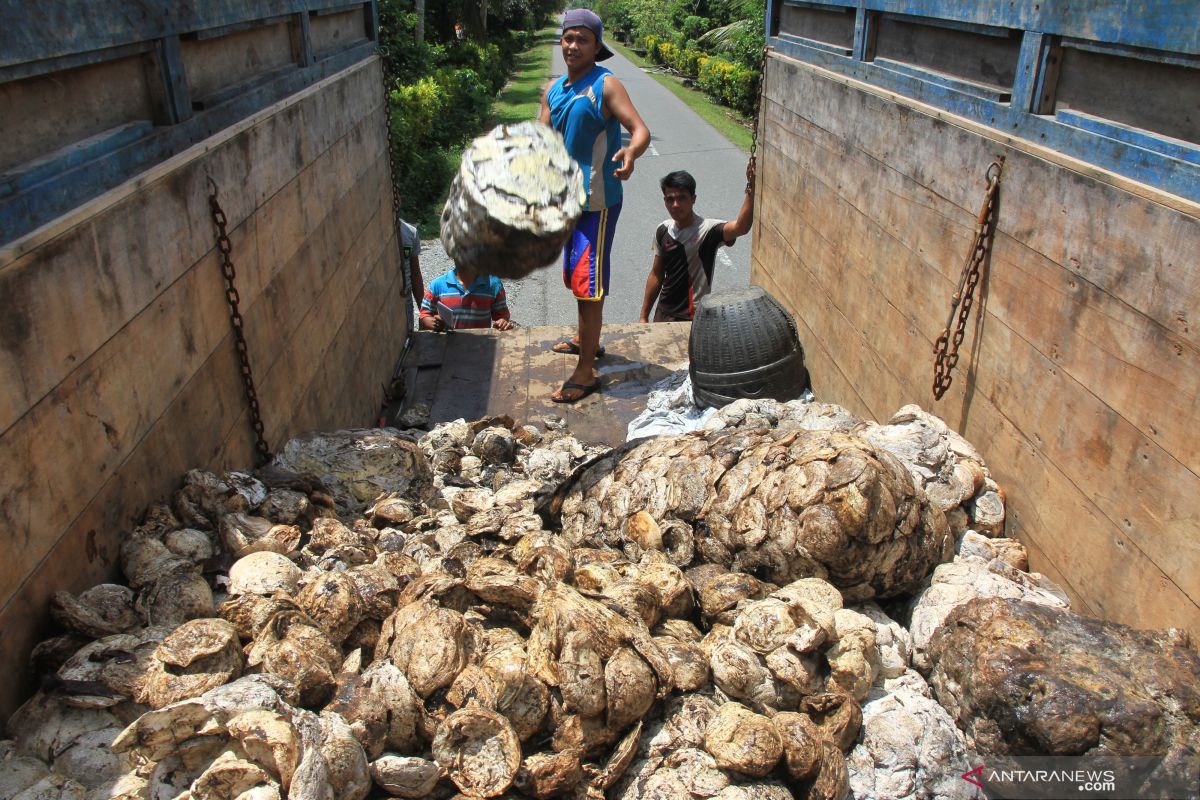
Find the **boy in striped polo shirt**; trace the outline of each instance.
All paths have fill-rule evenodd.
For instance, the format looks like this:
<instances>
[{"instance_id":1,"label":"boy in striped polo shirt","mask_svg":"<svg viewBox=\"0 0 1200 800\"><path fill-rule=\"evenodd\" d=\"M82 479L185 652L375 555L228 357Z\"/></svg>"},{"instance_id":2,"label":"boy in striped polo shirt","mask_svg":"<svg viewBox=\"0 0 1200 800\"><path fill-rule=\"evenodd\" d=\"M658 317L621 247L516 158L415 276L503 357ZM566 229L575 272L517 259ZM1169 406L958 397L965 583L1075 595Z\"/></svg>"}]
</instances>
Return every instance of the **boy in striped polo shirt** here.
<instances>
[{"instance_id":1,"label":"boy in striped polo shirt","mask_svg":"<svg viewBox=\"0 0 1200 800\"><path fill-rule=\"evenodd\" d=\"M453 320L452 329L486 329L494 326L498 330L508 330L513 327L502 283L496 276L479 275L457 265L449 271L433 280L424 294L420 309L420 327L425 330L446 331L446 323L438 305L447 307Z\"/></svg>"}]
</instances>

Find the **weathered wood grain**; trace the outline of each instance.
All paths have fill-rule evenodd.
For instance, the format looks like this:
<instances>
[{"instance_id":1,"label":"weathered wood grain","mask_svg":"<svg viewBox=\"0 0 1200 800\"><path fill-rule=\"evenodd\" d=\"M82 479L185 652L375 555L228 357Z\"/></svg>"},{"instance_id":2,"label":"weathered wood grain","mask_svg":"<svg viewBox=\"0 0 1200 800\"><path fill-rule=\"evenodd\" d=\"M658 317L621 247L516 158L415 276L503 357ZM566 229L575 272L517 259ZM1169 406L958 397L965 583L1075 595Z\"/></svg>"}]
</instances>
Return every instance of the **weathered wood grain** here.
<instances>
[{"instance_id":1,"label":"weathered wood grain","mask_svg":"<svg viewBox=\"0 0 1200 800\"><path fill-rule=\"evenodd\" d=\"M380 246L387 241L386 233L362 239L370 244L351 253L344 269L348 272L346 284L355 285L350 275L362 276L355 292L344 299L334 295L328 300L342 304L332 306L337 323L331 326L327 344L319 357L320 369L314 372L307 388L300 389L310 415L307 429L318 429L325 420L338 419L339 425L364 424L373 421L383 401L380 387L388 378L390 364L378 364L368 373L361 372L355 358L374 333L371 324L378 308L390 298L387 291L388 284L395 286L397 271ZM376 195L376 213L373 217L385 231L389 218L383 214ZM348 387L356 388L348 406L338 405ZM343 312L339 318L336 312L340 308ZM394 289L391 297L399 297Z\"/></svg>"},{"instance_id":2,"label":"weathered wood grain","mask_svg":"<svg viewBox=\"0 0 1200 800\"><path fill-rule=\"evenodd\" d=\"M313 303L341 265L352 243L348 232L363 232L373 204L379 202L374 194L382 189L387 176L385 156L382 168L377 161L369 171L350 177L357 182L347 186L344 192L329 196L328 213L312 228L300 247L282 268L260 299L250 304L245 311L250 331L248 338L256 374L266 377L274 370L275 361L288 350L276 343L290 341L300 342L295 335ZM320 160L330 169L346 170L345 163L335 159L332 151ZM302 192L306 184L305 171L296 182ZM280 423L278 430L271 429L272 435L287 428L286 423ZM372 228L371 236L381 232L379 228ZM382 229L382 235L389 235L389 231ZM329 183L335 183L331 174Z\"/></svg>"},{"instance_id":3,"label":"weathered wood grain","mask_svg":"<svg viewBox=\"0 0 1200 800\"><path fill-rule=\"evenodd\" d=\"M1189 308L1179 308L1179 300L1200 296L1200 268L1193 257L1200 237L1200 204L1181 202L1184 211L1151 202L1101 180L1086 177L940 119L935 119L896 102L819 77L815 71L789 59L773 57L768 75L768 95L773 102L801 112L843 143L848 152L860 151L960 207L977 211L983 171L996 153L1004 150L1009 157L1004 184L1006 212L1005 230L1045 256L1196 344L1200 344L1200 328L1191 322ZM1025 180L1011 179L1014 170L1028 170ZM870 126L855 123L866 116L875 120Z\"/></svg>"},{"instance_id":4,"label":"weathered wood grain","mask_svg":"<svg viewBox=\"0 0 1200 800\"><path fill-rule=\"evenodd\" d=\"M1194 598L1200 598L1200 584L1195 583L1200 560L1200 545L1185 534L1200 520L1200 479L1190 470L1058 367L1054 358L1030 345L1026 331L1048 330L1055 340L1070 343L1078 332L1058 315L1028 320L1018 336L1008 322L989 314L981 346L978 386L985 392L1020 398L1024 418L1019 425L1078 485L1095 487L1095 503L1113 523L1123 526ZM887 364L927 366L926 358L912 359L913 352L928 352L933 334L942 324L936 300L954 291L950 279L935 268L950 261L953 251L926 239L924 257L904 245L905 233L896 238L882 229L878 217L888 214L880 208L874 218L845 201L842 214L821 219L817 227L842 233L851 250L837 254L868 274L857 295L846 294L846 307L862 328L875 327L868 338L884 355ZM817 171L834 160L818 156L804 168L809 178L803 186L814 191L810 199L797 201L787 222L796 226L807 208L838 209L836 195L819 179ZM1008 306L1028 304L1028 287L1002 283L990 283L988 301L1001 297ZM921 369L908 371L906 382L915 389L928 385ZM903 193L889 192L889 208L907 205ZM1124 472L1121 481L1107 492L1114 466ZM1149 492L1157 497L1153 506L1130 501ZM886 308L867 299L871 291L889 302ZM970 219L964 211L958 227L969 232ZM874 173L863 167L859 171L870 185ZM955 249L965 252L971 244L966 237ZM935 409L948 417L945 401ZM1153 398L1142 400L1155 414ZM923 338L910 335L917 330L927 331ZM941 289L934 288L939 278L946 280ZM792 239L803 237L802 230L795 230ZM843 279L855 274L843 270ZM879 311L897 312L884 317Z\"/></svg>"},{"instance_id":5,"label":"weathered wood grain","mask_svg":"<svg viewBox=\"0 0 1200 800\"><path fill-rule=\"evenodd\" d=\"M117 574L119 543L124 534L140 521L144 509L151 503L169 499L184 470L197 466L218 469L208 424L234 414L242 402L236 357L230 341L228 347L219 347L191 379L123 465L113 473L67 530L29 571L24 580L0 610L0 662L11 680L0 686L0 713L7 713L28 696L30 676L24 667L31 646L52 632L46 614L50 595L59 590L78 592L100 582L110 580ZM234 463L245 464L253 457L253 441L246 435L242 454Z\"/></svg>"},{"instance_id":6,"label":"weathered wood grain","mask_svg":"<svg viewBox=\"0 0 1200 800\"><path fill-rule=\"evenodd\" d=\"M929 405L930 344L945 322L946 303L969 245L974 214L982 192L979 167L1001 150L1008 154L999 227L980 330L970 332L952 394L933 408L980 446L1009 492L1012 528L1037 548L1080 601L1110 617L1137 624L1182 624L1194 628L1198 615L1200 550L1193 535L1200 518L1195 436L1186 424L1198 404L1195 369L1182 376L1177 367L1197 364L1195 333L1168 310L1199 295L1197 268L1180 257L1200 243L1197 218L1060 167L943 121L789 64L768 81L762 192L752 278L778 291L820 342L811 361L818 366L826 348L837 367L835 387L853 389L874 415L890 414L901 400ZM1130 263L1151 264L1152 271L1130 269ZM1087 263L1072 260L1071 253L1086 253Z\"/></svg>"},{"instance_id":7,"label":"weathered wood grain","mask_svg":"<svg viewBox=\"0 0 1200 800\"><path fill-rule=\"evenodd\" d=\"M548 415L566 420L572 434L583 441L602 442L615 446L625 441L628 423L644 409L646 398L653 384L686 361L689 323L606 325L603 338L608 354L596 365L604 380L604 391L576 404L554 404L549 398L573 369L576 357L550 352L551 345L574 332L569 326L519 327L510 331L482 330L462 331L451 334L418 333L417 355L409 358L420 364L417 390L420 402L431 403L431 419L442 422L462 417L469 420L495 415L509 415L519 424L538 424ZM430 372L437 372L436 392L428 391Z\"/></svg>"},{"instance_id":8,"label":"weathered wood grain","mask_svg":"<svg viewBox=\"0 0 1200 800\"><path fill-rule=\"evenodd\" d=\"M828 322L827 315L835 312L832 301L824 287L818 281L805 279L806 273L798 254L789 248L787 242L773 223L764 223L756 238L761 237L764 245L761 257L757 251L752 260L752 280L777 296L793 315L798 326L814 393L820 398L837 398L837 402L859 415L870 418L874 413L860 393L856 384L864 370L861 361L853 362L854 355L867 350L865 342L850 340L834 341L829 334L832 323ZM777 245L773 250L767 249L767 242ZM866 374L878 374L872 370Z\"/></svg>"},{"instance_id":9,"label":"weathered wood grain","mask_svg":"<svg viewBox=\"0 0 1200 800\"><path fill-rule=\"evenodd\" d=\"M1018 426L1078 485L1095 487L1094 502L1114 523L1127 529L1130 538L1152 555L1192 598L1200 594L1195 578L1200 549L1184 534L1197 516L1196 478L1167 456L1165 463L1137 445L1136 432L1066 376L1002 324L994 324L989 318L979 354L975 386L992 397L1012 398L1025 412ZM927 292L914 294L913 286L898 286L888 278L921 270L920 264L906 264L904 249L865 227L866 219L852 211L824 226L848 232L848 241L875 247L855 253L834 254L852 268L840 268L838 290L847 313L888 365L897 365L910 394L898 398L899 402L920 401L928 378L922 370L903 372L905 363L928 367L926 358L912 359L913 352L929 352L928 340L907 343L895 333L914 324L901 310L897 297L908 300L908 313L929 319L937 312ZM1111 457L1127 452L1142 453L1142 463L1126 457L1120 486L1104 491L1111 482ZM1159 489L1157 502L1165 513L1127 503L1130 496L1155 488ZM951 401L932 406L952 423L964 416ZM891 384L876 378L876 395L887 399ZM875 411L884 415L897 407L895 395ZM873 290L891 302L864 301ZM804 231L794 228L789 240L804 240ZM1148 533L1156 527L1169 535L1165 537ZM787 218L792 225L803 215L796 213ZM973 366L968 352L963 373ZM1166 472L1167 486L1156 486ZM1020 498L1021 486L1009 491ZM819 251L819 237L812 244Z\"/></svg>"},{"instance_id":10,"label":"weathered wood grain","mask_svg":"<svg viewBox=\"0 0 1200 800\"><path fill-rule=\"evenodd\" d=\"M17 0L6 0L0 5L7 22L0 36L0 65L39 60L155 39L170 35L221 27L298 12L303 13L348 5L341 0L261 0L210 0L204 3L167 3L138 0L66 0L40 14L22 13L24 6Z\"/></svg>"},{"instance_id":11,"label":"weathered wood grain","mask_svg":"<svg viewBox=\"0 0 1200 800\"><path fill-rule=\"evenodd\" d=\"M488 330L464 330L445 334L447 338L446 354L441 369L436 391L437 400L431 413L431 422L440 422L463 418L471 420L485 416L488 408L488 398L493 390L494 382L502 368L497 361L498 348L497 335Z\"/></svg>"},{"instance_id":12,"label":"weathered wood grain","mask_svg":"<svg viewBox=\"0 0 1200 800\"><path fill-rule=\"evenodd\" d=\"M498 332L495 336L497 351L496 368L492 371L491 390L486 399L485 415L491 416L505 414L510 416L519 424L525 424L529 416L528 407L530 390L529 367L530 354L528 348L530 329L519 326L504 332Z\"/></svg>"},{"instance_id":13,"label":"weathered wood grain","mask_svg":"<svg viewBox=\"0 0 1200 800\"><path fill-rule=\"evenodd\" d=\"M1009 183L1038 179L1016 153L1007 167L1001 204L1001 226L992 261L993 298L1005 304L993 307L993 312L1071 375L1192 471L1200 473L1200 432L1187 422L1200 408L1200 347L1115 298L1100 287L1059 266L1005 229L1012 205L1007 194ZM957 207L935 194L918 188L905 191L906 178L877 160L840 146L827 131L788 111L772 106L768 115L798 134L780 139L798 170L821 170L830 185L843 186L856 177L871 189L854 193L855 206L953 281L971 244L972 231L963 221L971 211ZM1200 249L1200 227L1195 245Z\"/></svg>"},{"instance_id":14,"label":"weathered wood grain","mask_svg":"<svg viewBox=\"0 0 1200 800\"><path fill-rule=\"evenodd\" d=\"M49 397L25 414L4 436L13 451L28 456L0 464L0 486L12 487L4 504L6 524L27 536L18 557L0 566L0 586L14 586L53 542L45 534L65 528L104 481L119 467L157 419L160 409L228 332L228 314L215 250L167 288L147 310L139 314L76 370ZM269 336L278 329L269 319L256 326L255 308L262 271L257 268L258 242L272 238L269 233L260 236L257 215L230 231L248 329L252 362L273 363L268 355L293 345L286 339L275 339L268 351L255 346L259 331ZM364 220L350 212L376 203L382 194L378 175L380 159L376 158L376 174L363 181L355 202L333 204L335 220L319 229L320 236L339 239L339 247L368 246L372 236L354 236L364 231ZM337 187L356 177L345 172L363 159L352 161L320 160L312 168L329 170L326 182ZM113 275L125 274L124 265L116 262L117 245L109 247L113 261L104 270ZM347 152L366 137L347 136ZM143 199L132 211L135 221L147 201ZM162 215L172 206L151 206ZM285 275L281 282L295 282L296 275ZM147 354L136 359L123 356L128 353ZM368 121L370 130L380 127L374 119ZM269 213L268 224L282 215ZM64 340L71 329L60 331ZM243 434L229 433L239 441Z\"/></svg>"},{"instance_id":15,"label":"weathered wood grain","mask_svg":"<svg viewBox=\"0 0 1200 800\"><path fill-rule=\"evenodd\" d=\"M303 164L311 163L337 141L316 133L318 124L302 125L302 119L314 118L328 106L310 107L320 92L298 102L282 103L276 114L265 116L258 127L247 128L210 144L203 161L185 158L174 172L165 172L134 195L123 186L110 192L122 200L106 207L103 197L93 203L105 210L21 258L0 266L0 292L12 301L0 330L5 346L0 349L0 432L8 427L101 346L213 246L214 234L208 203L208 176L220 187L219 198L231 230L237 228L257 205L274 196ZM354 134L353 147L346 141L340 158L361 158L382 140L382 121L376 113L378 96L368 78L376 73L358 68L346 75L353 91L342 89L346 99L366 93L376 101L360 102L331 115L329 126ZM329 193L341 194L346 187L330 177L353 176L354 162L323 180ZM373 114L368 126L350 125L348 109ZM308 146L287 146L298 128L307 132ZM237 266L252 278L252 264L242 248ZM141 219L140 226L123 224L128 215ZM301 151L309 155L303 163L298 158ZM292 243L304 237L289 236Z\"/></svg>"},{"instance_id":16,"label":"weathered wood grain","mask_svg":"<svg viewBox=\"0 0 1200 800\"><path fill-rule=\"evenodd\" d=\"M261 366L259 392L265 407L278 411L276 417L265 419L269 442L276 447L285 436L311 429L322 419L303 392L317 373L337 373L337 365L325 363L325 352L346 318L357 313L353 300L367 278L361 273L364 262L373 264L381 245L394 235L389 214L384 214L373 189L379 189L380 174L387 175L385 157L380 168L362 178L363 190L345 198L337 205L340 224L331 224L322 236L313 237L315 257L302 266L296 280L281 287L280 296L286 298L279 308L286 317L275 320L283 329L293 331L289 337L292 345ZM350 241L343 232L355 224L360 235ZM399 331L392 331L400 341Z\"/></svg>"},{"instance_id":17,"label":"weathered wood grain","mask_svg":"<svg viewBox=\"0 0 1200 800\"><path fill-rule=\"evenodd\" d=\"M770 277L785 290L810 293L815 301L807 305L809 325L822 330L839 319L855 333L855 339L826 339L826 346L835 352L840 367L858 383L865 378L870 382L857 390L860 398L876 414L888 413L904 403L921 401L919 390L903 381L905 362L919 358L917 351L925 351L929 345L898 338L910 332L908 324L893 330L887 344L893 352L880 352L873 338L881 334L883 310L892 311L877 286L848 273L869 243L855 239L839 221L838 215L845 213L832 193L810 175L802 188L807 195L798 200L786 190L780 191L770 209L762 213L765 228L769 231L766 241L773 242L777 248L791 248L798 260ZM803 201L817 195L810 205Z\"/></svg>"},{"instance_id":18,"label":"weathered wood grain","mask_svg":"<svg viewBox=\"0 0 1200 800\"><path fill-rule=\"evenodd\" d=\"M1200 625L1200 609L1120 529L1099 514L1091 500L1040 454L1035 445L1024 437L995 406L990 398L977 398L972 405L972 424L966 434L980 447L996 477L1007 489L1011 508L1029 509L1025 514L1013 514L1009 531L1053 556L1050 561L1068 592L1092 610L1128 624L1144 624L1146 619L1159 619L1194 630ZM818 295L820 284L813 273L803 270L808 279L803 300L774 280L778 270L760 270L756 259L754 276L804 318L813 322L825 339L847 350L878 346L876 341L866 342L843 314L825 315ZM854 384L869 395L880 396L881 373L877 367L854 375ZM884 419L903 402L895 401L865 416ZM824 392L819 397L857 409L841 395ZM838 273L839 290L844 293L848 274L844 270ZM763 250L771 253L771 229L768 225ZM1096 553L1109 551L1120 556L1109 559L1096 559Z\"/></svg>"},{"instance_id":19,"label":"weathered wood grain","mask_svg":"<svg viewBox=\"0 0 1200 800\"><path fill-rule=\"evenodd\" d=\"M404 320L405 296L401 290L405 280L400 266L399 243L394 237L385 243L379 258L378 270L383 281L373 316L367 319L366 331L359 351L340 385L340 395L335 401L335 408L344 410L348 424L373 427L378 421L390 380L404 347L408 329ZM381 215L386 219L391 219L390 201Z\"/></svg>"},{"instance_id":20,"label":"weathered wood grain","mask_svg":"<svg viewBox=\"0 0 1200 800\"><path fill-rule=\"evenodd\" d=\"M573 356L554 353L550 350L557 341L574 336L577 330L574 326L540 326L528 332L526 362L528 366L529 385L528 392L528 415L531 420L547 416L567 417L571 407L551 402L551 395L559 389L572 372L577 359Z\"/></svg>"},{"instance_id":21,"label":"weathered wood grain","mask_svg":"<svg viewBox=\"0 0 1200 800\"><path fill-rule=\"evenodd\" d=\"M133 319L106 345L9 429L2 438L14 457L0 460L0 515L15 551L0 564L0 583L4 601L112 473L122 464L157 418L166 399L173 395L211 351L220 332L227 332L219 272L214 258L187 273L144 312Z\"/></svg>"},{"instance_id":22,"label":"weathered wood grain","mask_svg":"<svg viewBox=\"0 0 1200 800\"><path fill-rule=\"evenodd\" d=\"M340 383L340 395L335 402L335 407L349 421L345 424L372 425L377 423L391 380L405 347L409 329L407 317L408 303L404 288L407 282L402 264L398 235L392 221L395 215L390 190L390 162L386 155L386 138L380 138L380 147L384 154L378 157L376 173L381 184L375 189L378 209L374 219L384 227L377 239L380 243L376 267L382 287L374 304L375 312L366 318L366 329L353 364ZM383 131L382 121L378 121L375 129Z\"/></svg>"},{"instance_id":23,"label":"weathered wood grain","mask_svg":"<svg viewBox=\"0 0 1200 800\"><path fill-rule=\"evenodd\" d=\"M0 440L11 457L0 461L0 497L10 556L0 568L0 622L4 627L1 668L18 675L53 590L82 588L113 575L120 539L151 501L168 498L183 471L193 466L221 469L252 466L254 450L203 185L210 173L222 187L252 358L278 377L266 383L267 400L288 411L272 431L282 439L300 408L309 427L334 427L344 413L362 425L377 400L371 387L385 381L404 338L403 329L381 327L388 310L399 302L400 277L377 84L354 81L368 70L350 70L347 90L334 81L322 85L341 105L304 106L302 97L245 127L132 187L122 187L38 245L10 252L0 274L13 296L29 297L30 325L4 331L32 345L0 360L0 378L25 374L24 383L1 380L0 412L7 415ZM15 683L0 690L0 714L11 711L21 692ZM320 114L329 111L326 123L337 135L320 130ZM44 366L30 361L40 343ZM98 311L90 320L80 315L88 307ZM287 145L307 137L307 149ZM354 87L373 99L355 99Z\"/></svg>"}]
</instances>

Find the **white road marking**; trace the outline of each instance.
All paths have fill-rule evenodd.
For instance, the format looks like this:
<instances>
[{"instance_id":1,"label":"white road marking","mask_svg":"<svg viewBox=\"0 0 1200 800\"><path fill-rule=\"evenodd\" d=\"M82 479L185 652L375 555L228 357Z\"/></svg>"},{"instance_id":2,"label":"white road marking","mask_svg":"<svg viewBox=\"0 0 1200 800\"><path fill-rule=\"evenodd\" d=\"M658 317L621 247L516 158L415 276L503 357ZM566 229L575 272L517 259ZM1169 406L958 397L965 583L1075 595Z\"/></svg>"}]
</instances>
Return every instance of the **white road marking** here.
<instances>
[{"instance_id":1,"label":"white road marking","mask_svg":"<svg viewBox=\"0 0 1200 800\"><path fill-rule=\"evenodd\" d=\"M660 156L654 145L652 141L648 144L648 150L651 155L656 157Z\"/></svg>"},{"instance_id":2,"label":"white road marking","mask_svg":"<svg viewBox=\"0 0 1200 800\"><path fill-rule=\"evenodd\" d=\"M719 248L717 252L722 265L731 270L734 266L731 260L727 254L724 248Z\"/></svg>"}]
</instances>

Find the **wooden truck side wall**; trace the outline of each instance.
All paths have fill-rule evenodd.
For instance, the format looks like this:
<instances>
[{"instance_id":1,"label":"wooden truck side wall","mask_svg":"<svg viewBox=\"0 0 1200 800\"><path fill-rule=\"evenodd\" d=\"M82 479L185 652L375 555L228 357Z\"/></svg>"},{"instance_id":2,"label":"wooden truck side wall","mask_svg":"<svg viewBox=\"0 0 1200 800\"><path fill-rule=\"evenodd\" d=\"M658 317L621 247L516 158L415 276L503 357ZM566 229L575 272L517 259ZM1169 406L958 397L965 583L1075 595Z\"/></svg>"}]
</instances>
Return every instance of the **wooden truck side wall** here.
<instances>
[{"instance_id":1,"label":"wooden truck side wall","mask_svg":"<svg viewBox=\"0 0 1200 800\"><path fill-rule=\"evenodd\" d=\"M1178 626L1200 635L1200 436L1194 423L1200 402L1200 131L1200 27L1195 4L1161 2L1130 4L1102 0L1032 4L865 0L796 3L773 0L768 9L769 58L762 115L759 195L751 279L777 295L798 319L817 396L881 420L908 402L933 410L978 445L1008 496L1008 532L1028 545L1032 566L1067 588L1079 610L1141 627ZM971 243L988 165L998 153L1006 155L996 237L951 389L939 403L932 398L932 349ZM1137 98L1119 98L1122 72L1172 80ZM1073 64L1063 52L1105 55ZM1110 99L1086 81L1108 81Z\"/></svg>"},{"instance_id":2,"label":"wooden truck side wall","mask_svg":"<svg viewBox=\"0 0 1200 800\"><path fill-rule=\"evenodd\" d=\"M211 109L188 107L203 126L222 125L217 132L110 186L49 168L50 186L106 187L97 197L72 207L0 247L0 296L4 297L0 378L0 503L5 557L0 565L0 670L10 678L0 689L0 719L28 694L26 657L43 634L49 598L57 590L76 592L118 576L120 542L149 504L170 497L184 471L193 467L221 470L253 467L255 451L208 199L211 177L228 220L240 305L268 443L274 448L302 431L372 424L407 334L404 275L394 228L380 61L370 53L370 3L325 14L302 12L320 47L299 49L286 72L269 63L240 65L273 73L266 83L250 80ZM126 167L160 155L161 136L179 144L195 133L184 121L156 124L139 142L149 151L130 156L100 148L69 171L116 157ZM208 39L182 31L182 42L213 41L210 52L236 57L220 45L221 37L262 34L261 44L278 35L273 19L239 27L226 20ZM61 200L40 181L3 197L27 199L33 208L58 208ZM224 91L210 61L187 73L192 85ZM99 80L89 84L111 93L123 90ZM135 30L126 37L163 34ZM106 69L104 61L77 69ZM261 94L264 85L284 98Z\"/></svg>"}]
</instances>

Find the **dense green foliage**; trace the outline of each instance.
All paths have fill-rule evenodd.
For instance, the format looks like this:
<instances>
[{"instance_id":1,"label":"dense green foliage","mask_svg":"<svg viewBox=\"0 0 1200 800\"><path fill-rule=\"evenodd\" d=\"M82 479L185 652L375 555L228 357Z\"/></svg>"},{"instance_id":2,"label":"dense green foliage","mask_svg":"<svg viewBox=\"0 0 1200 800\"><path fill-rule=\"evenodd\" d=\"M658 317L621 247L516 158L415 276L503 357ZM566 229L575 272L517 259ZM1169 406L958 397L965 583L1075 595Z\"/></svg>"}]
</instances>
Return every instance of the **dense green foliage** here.
<instances>
[{"instance_id":1,"label":"dense green foliage","mask_svg":"<svg viewBox=\"0 0 1200 800\"><path fill-rule=\"evenodd\" d=\"M384 52L392 133L394 177L403 199L403 214L407 219L428 223L438 216L463 146L489 126L492 104L514 67L517 55L534 42L534 32L550 18L562 0L492 0L488 4L487 39L456 39L453 23L468 16L471 0L427 0L423 42L416 41L417 17L413 0L379 0L380 43Z\"/></svg>"},{"instance_id":2,"label":"dense green foliage","mask_svg":"<svg viewBox=\"0 0 1200 800\"><path fill-rule=\"evenodd\" d=\"M603 0L573 0L572 6L590 6L603 18L607 29L644 50L652 62L666 65L693 81L706 93L718 101L747 115L754 114L759 80L759 60L764 42L765 0Z\"/></svg>"}]
</instances>

